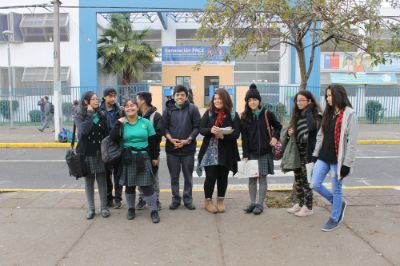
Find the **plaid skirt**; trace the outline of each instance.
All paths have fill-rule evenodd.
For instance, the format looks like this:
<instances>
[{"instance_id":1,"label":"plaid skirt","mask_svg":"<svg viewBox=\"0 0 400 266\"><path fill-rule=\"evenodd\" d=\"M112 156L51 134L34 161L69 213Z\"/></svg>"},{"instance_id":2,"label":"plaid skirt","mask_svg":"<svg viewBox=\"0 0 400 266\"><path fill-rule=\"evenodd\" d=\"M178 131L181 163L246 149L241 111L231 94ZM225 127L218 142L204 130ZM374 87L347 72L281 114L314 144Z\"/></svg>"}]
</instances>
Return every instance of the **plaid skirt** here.
<instances>
[{"instance_id":1,"label":"plaid skirt","mask_svg":"<svg viewBox=\"0 0 400 266\"><path fill-rule=\"evenodd\" d=\"M100 152L99 154L98 152L96 156L87 156L86 155L85 160L89 169L89 174L103 174L106 172L104 163L102 160Z\"/></svg>"},{"instance_id":2,"label":"plaid skirt","mask_svg":"<svg viewBox=\"0 0 400 266\"><path fill-rule=\"evenodd\" d=\"M136 161L132 160L131 162L122 164L122 173L120 179L120 185L125 186L149 186L154 184L154 177L150 158L148 154L143 154L145 167L142 171L138 171L136 165Z\"/></svg>"},{"instance_id":3,"label":"plaid skirt","mask_svg":"<svg viewBox=\"0 0 400 266\"><path fill-rule=\"evenodd\" d=\"M256 154L249 153L249 160L258 160L259 170L260 175L265 175L263 176L269 175L273 175L274 173L274 166L273 157L272 153L267 152L267 153L261 156L259 156Z\"/></svg>"}]
</instances>

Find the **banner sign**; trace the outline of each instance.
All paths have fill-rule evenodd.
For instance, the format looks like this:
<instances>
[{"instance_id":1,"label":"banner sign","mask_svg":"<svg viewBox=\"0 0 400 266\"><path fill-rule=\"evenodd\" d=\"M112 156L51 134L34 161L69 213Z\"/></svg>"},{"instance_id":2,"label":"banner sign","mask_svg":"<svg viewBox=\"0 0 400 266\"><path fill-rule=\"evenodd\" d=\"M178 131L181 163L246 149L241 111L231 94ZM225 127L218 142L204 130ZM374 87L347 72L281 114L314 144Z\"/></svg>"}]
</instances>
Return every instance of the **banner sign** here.
<instances>
[{"instance_id":1,"label":"banner sign","mask_svg":"<svg viewBox=\"0 0 400 266\"><path fill-rule=\"evenodd\" d=\"M364 85L395 85L398 83L395 73L380 74L360 73L330 73L331 83L341 84Z\"/></svg>"},{"instance_id":2,"label":"banner sign","mask_svg":"<svg viewBox=\"0 0 400 266\"><path fill-rule=\"evenodd\" d=\"M234 65L233 57L230 62L225 62L224 59L228 53L229 47L225 46L221 46L216 49L208 46L163 46L162 49L162 65L194 65L198 63L210 64L227 65Z\"/></svg>"}]
</instances>

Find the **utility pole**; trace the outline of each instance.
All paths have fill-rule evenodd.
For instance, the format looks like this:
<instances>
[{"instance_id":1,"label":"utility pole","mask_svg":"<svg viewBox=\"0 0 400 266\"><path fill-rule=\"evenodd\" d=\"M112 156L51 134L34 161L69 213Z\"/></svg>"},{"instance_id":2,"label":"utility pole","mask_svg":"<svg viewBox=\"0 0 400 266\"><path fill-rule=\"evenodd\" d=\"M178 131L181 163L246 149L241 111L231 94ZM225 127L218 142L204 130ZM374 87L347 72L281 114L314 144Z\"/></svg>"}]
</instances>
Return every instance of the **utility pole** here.
<instances>
[{"instance_id":1,"label":"utility pole","mask_svg":"<svg viewBox=\"0 0 400 266\"><path fill-rule=\"evenodd\" d=\"M11 70L11 58L10 45L11 37L13 36L13 32L9 30L7 30L2 32L5 37L6 35L7 39L8 59L8 82L9 88L8 92L9 104L10 127L10 129L14 129L13 116L13 111L12 92L13 82Z\"/></svg>"},{"instance_id":2,"label":"utility pole","mask_svg":"<svg viewBox=\"0 0 400 266\"><path fill-rule=\"evenodd\" d=\"M60 70L60 42L59 19L59 8L62 3L58 0L53 0L52 2L54 11L53 18L53 35L54 51L53 55L54 61L54 65L53 80L54 78L53 88L54 114L55 139L55 141L58 141L58 135L62 127L62 107L61 109L62 103L61 85Z\"/></svg>"}]
</instances>

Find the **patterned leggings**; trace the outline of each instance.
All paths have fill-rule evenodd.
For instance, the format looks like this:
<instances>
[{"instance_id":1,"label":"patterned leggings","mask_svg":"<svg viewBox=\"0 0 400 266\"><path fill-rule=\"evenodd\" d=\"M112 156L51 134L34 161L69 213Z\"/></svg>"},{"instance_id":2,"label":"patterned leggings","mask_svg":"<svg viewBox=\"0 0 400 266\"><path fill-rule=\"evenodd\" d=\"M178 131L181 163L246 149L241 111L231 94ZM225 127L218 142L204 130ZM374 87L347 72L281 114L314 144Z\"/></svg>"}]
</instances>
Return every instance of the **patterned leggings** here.
<instances>
[{"instance_id":1,"label":"patterned leggings","mask_svg":"<svg viewBox=\"0 0 400 266\"><path fill-rule=\"evenodd\" d=\"M311 210L312 209L313 201L313 193L309 183L307 179L307 172L306 167L307 161L306 157L307 157L306 145L304 144L298 144L298 148L299 148L301 168L297 169L294 171L295 179L295 184L296 190L297 200L300 206L302 206L305 204L307 208Z\"/></svg>"}]
</instances>

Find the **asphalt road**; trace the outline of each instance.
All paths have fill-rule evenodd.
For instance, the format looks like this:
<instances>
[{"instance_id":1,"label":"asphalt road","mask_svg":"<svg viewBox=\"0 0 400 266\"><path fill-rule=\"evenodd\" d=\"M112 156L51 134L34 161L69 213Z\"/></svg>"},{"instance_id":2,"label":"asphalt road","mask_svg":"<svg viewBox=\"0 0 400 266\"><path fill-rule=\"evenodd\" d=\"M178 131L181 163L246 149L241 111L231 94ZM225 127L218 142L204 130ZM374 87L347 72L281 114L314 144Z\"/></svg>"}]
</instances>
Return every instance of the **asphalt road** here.
<instances>
[{"instance_id":1,"label":"asphalt road","mask_svg":"<svg viewBox=\"0 0 400 266\"><path fill-rule=\"evenodd\" d=\"M68 171L64 159L65 153L65 149L40 148L28 149L0 149L0 188L9 188L38 189L45 188L52 189L75 188L83 188L84 183L82 179L78 180L68 175ZM398 145L358 145L356 155L357 153L356 165L353 176L345 181L345 186L400 186L400 180L397 166L400 166L400 150ZM275 162L276 175L268 177L268 181L269 187L275 188L280 187L290 187L293 181L293 173L283 174L279 169L279 162ZM165 154L163 151L161 155L160 174L160 185L161 189L170 189L168 170L166 164ZM239 179L234 177L229 180L230 187L246 188L247 179ZM199 177L194 172L194 187L201 188L205 178ZM328 178L325 182L330 182Z\"/></svg>"}]
</instances>

